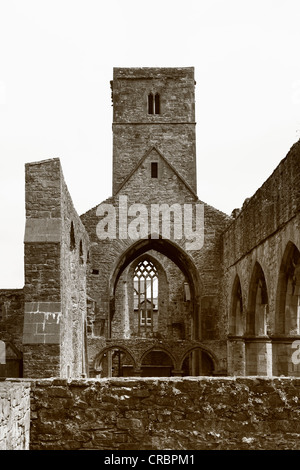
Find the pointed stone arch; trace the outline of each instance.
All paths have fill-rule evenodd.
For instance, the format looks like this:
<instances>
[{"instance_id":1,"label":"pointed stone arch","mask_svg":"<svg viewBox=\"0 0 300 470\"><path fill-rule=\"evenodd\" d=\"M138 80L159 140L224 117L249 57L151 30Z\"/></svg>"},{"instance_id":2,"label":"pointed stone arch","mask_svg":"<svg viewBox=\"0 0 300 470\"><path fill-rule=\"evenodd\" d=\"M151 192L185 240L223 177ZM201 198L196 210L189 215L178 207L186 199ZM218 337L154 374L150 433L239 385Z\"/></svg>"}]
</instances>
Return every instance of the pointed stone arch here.
<instances>
[{"instance_id":1,"label":"pointed stone arch","mask_svg":"<svg viewBox=\"0 0 300 470\"><path fill-rule=\"evenodd\" d=\"M275 310L275 330L273 340L273 375L294 376L300 377L300 365L293 362L292 358L293 354L293 341L299 338L300 332L300 252L297 246L293 242L289 241L286 246L281 262L278 277Z\"/></svg>"},{"instance_id":2,"label":"pointed stone arch","mask_svg":"<svg viewBox=\"0 0 300 470\"><path fill-rule=\"evenodd\" d=\"M132 353L129 348L121 344L121 345L117 342L109 345L103 348L95 357L93 363L93 368L95 373L100 373L104 370L102 364L106 356L111 363L112 361L112 352L116 351L120 351L122 353L126 355L129 360L130 366L134 371L138 366L137 360ZM110 363L107 368L108 370L112 368ZM107 371L104 371L104 374L107 375Z\"/></svg>"},{"instance_id":3,"label":"pointed stone arch","mask_svg":"<svg viewBox=\"0 0 300 470\"><path fill-rule=\"evenodd\" d=\"M268 291L265 276L262 268L259 262L256 260L252 273L250 282L248 299L247 320L246 331L247 335L259 336L263 336L267 334L267 325L268 303Z\"/></svg>"},{"instance_id":4,"label":"pointed stone arch","mask_svg":"<svg viewBox=\"0 0 300 470\"><path fill-rule=\"evenodd\" d=\"M294 243L289 240L283 255L280 267L278 279L276 301L275 324L275 334L288 335L300 335L300 252Z\"/></svg>"},{"instance_id":5,"label":"pointed stone arch","mask_svg":"<svg viewBox=\"0 0 300 470\"><path fill-rule=\"evenodd\" d=\"M269 307L268 292L265 276L260 263L257 260L253 268L249 287L248 304L246 319L246 352L246 375L257 375L268 376L272 374L272 347L270 338L268 336L268 311Z\"/></svg>"},{"instance_id":6,"label":"pointed stone arch","mask_svg":"<svg viewBox=\"0 0 300 470\"><path fill-rule=\"evenodd\" d=\"M188 281L190 287L192 306L193 304L193 339L198 340L201 338L200 323L200 308L201 286L201 280L197 269L191 256L180 246L174 242L167 239L158 238L157 235L150 236L146 239L141 239L131 245L119 258L116 262L109 281L110 303L109 330L110 332L110 323L114 313L114 303L115 291L118 280L126 267L137 258L151 250L156 251L164 255L173 261L183 273Z\"/></svg>"},{"instance_id":7,"label":"pointed stone arch","mask_svg":"<svg viewBox=\"0 0 300 470\"><path fill-rule=\"evenodd\" d=\"M176 369L176 359L170 350L162 345L159 346L155 345L143 352L143 353L140 359L140 363L141 371L147 366L152 367L156 371L160 370L161 371L164 367L169 370L169 373L165 373L153 374L156 376L160 375L161 376L171 376L174 369ZM156 354L159 360L156 364L155 358ZM148 356L148 361L146 360ZM146 363L149 362L149 364Z\"/></svg>"},{"instance_id":8,"label":"pointed stone arch","mask_svg":"<svg viewBox=\"0 0 300 470\"><path fill-rule=\"evenodd\" d=\"M231 298L231 302L229 316L229 335L239 336L243 335L245 326L244 323L244 315L243 317L244 311L243 305L242 290L241 285L240 278L238 274L236 274L233 284Z\"/></svg>"},{"instance_id":9,"label":"pointed stone arch","mask_svg":"<svg viewBox=\"0 0 300 470\"><path fill-rule=\"evenodd\" d=\"M189 357L191 364L193 361L192 355L197 354L199 360L201 361L202 375L212 375L219 369L217 357L207 348L201 345L196 345L191 347L187 350L185 352L181 357L179 363L179 369L182 370L184 375L194 375L192 370L189 374L185 370L185 366L184 364ZM190 368L192 369L192 364Z\"/></svg>"}]
</instances>

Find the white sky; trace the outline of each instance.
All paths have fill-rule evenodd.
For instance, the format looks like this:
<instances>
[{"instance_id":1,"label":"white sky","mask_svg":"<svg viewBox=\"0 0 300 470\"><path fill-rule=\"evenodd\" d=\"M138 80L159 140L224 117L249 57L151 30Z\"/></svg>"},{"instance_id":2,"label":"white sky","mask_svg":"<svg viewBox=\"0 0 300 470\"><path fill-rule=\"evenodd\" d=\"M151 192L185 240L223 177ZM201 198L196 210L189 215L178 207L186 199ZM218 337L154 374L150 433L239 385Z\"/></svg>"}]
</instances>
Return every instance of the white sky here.
<instances>
[{"instance_id":1,"label":"white sky","mask_svg":"<svg viewBox=\"0 0 300 470\"><path fill-rule=\"evenodd\" d=\"M0 242L0 288L23 288L23 242L25 219L24 190L24 163L60 156L66 181L78 214L83 213L111 195L112 141L112 114L110 86L114 67L194 66L196 83L197 159L198 195L200 199L229 214L237 207L241 207L245 198L252 196L271 173L300 136L300 1L294 0L122 0L0 0L0 207L1 213Z\"/></svg>"}]
</instances>

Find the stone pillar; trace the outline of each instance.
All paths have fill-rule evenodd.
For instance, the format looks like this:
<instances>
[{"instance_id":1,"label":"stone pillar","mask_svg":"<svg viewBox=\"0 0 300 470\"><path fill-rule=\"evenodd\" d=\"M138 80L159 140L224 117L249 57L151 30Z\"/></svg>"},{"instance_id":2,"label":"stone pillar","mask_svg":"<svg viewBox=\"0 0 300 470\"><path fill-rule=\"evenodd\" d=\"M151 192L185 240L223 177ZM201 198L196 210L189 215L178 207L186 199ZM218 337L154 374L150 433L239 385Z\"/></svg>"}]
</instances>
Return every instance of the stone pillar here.
<instances>
[{"instance_id":1,"label":"stone pillar","mask_svg":"<svg viewBox=\"0 0 300 470\"><path fill-rule=\"evenodd\" d=\"M245 342L242 337L238 337L230 336L228 340L227 346L228 352L228 376L245 376Z\"/></svg>"},{"instance_id":2,"label":"stone pillar","mask_svg":"<svg viewBox=\"0 0 300 470\"><path fill-rule=\"evenodd\" d=\"M272 337L272 348L273 368L272 372L274 376L289 376L300 377L300 354L299 352L300 336L298 335L294 337Z\"/></svg>"},{"instance_id":3,"label":"stone pillar","mask_svg":"<svg viewBox=\"0 0 300 470\"><path fill-rule=\"evenodd\" d=\"M246 375L272 376L272 347L270 338L260 337L255 337L253 338L246 338Z\"/></svg>"}]
</instances>

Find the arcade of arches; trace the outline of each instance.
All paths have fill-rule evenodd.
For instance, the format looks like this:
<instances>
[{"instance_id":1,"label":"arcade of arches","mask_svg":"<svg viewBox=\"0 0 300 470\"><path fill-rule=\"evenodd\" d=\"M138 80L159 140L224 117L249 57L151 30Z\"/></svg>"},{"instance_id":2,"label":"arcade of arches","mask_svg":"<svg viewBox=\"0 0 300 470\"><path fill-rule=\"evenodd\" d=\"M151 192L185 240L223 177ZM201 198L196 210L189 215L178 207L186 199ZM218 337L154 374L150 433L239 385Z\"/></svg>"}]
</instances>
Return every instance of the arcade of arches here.
<instances>
[{"instance_id":1,"label":"arcade of arches","mask_svg":"<svg viewBox=\"0 0 300 470\"><path fill-rule=\"evenodd\" d=\"M297 361L292 360L293 352L292 348L296 346L300 336L300 252L294 243L289 241L285 250L277 273L273 273L269 288L261 264L256 261L252 271L248 292L243 292L248 287L242 285L239 275L235 276L232 289L229 328L230 347L235 348L235 355L232 355L232 368L238 370L242 364L244 375L267 375L300 376L300 368ZM273 289L273 296L272 311L270 311L270 302L268 290Z\"/></svg>"},{"instance_id":2,"label":"arcade of arches","mask_svg":"<svg viewBox=\"0 0 300 470\"><path fill-rule=\"evenodd\" d=\"M122 257L122 264L116 267L112 288L113 296L110 321L108 327L106 345L95 359L91 373L97 377L110 376L166 376L211 375L215 370L217 362L213 354L200 341L198 328L199 322L199 312L196 299L200 283L195 286L194 281L198 274L190 259L174 244L164 240L149 240L138 243ZM189 264L191 271L186 271Z\"/></svg>"}]
</instances>

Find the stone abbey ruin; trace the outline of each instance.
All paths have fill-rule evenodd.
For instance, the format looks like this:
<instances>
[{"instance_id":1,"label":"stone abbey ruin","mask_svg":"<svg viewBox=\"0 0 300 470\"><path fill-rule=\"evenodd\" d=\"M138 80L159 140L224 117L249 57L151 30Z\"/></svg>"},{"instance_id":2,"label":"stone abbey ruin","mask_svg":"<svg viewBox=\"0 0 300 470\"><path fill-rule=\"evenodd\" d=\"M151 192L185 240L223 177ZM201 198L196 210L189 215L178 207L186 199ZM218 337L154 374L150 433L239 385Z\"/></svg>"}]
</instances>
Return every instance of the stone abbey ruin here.
<instances>
[{"instance_id":1,"label":"stone abbey ruin","mask_svg":"<svg viewBox=\"0 0 300 470\"><path fill-rule=\"evenodd\" d=\"M195 86L194 68L114 68L111 86L113 109L113 185L111 197L81 216L77 214L65 182L60 162L57 158L26 164L26 222L24 240L25 284L23 289L0 289L0 344L5 358L0 365L0 377L38 380L54 378L59 381L112 378L138 382L146 377L179 379L206 377L300 377L300 369L296 354L300 337L300 142L295 143L273 173L240 210L235 209L230 216L198 199L196 180Z\"/></svg>"}]
</instances>

